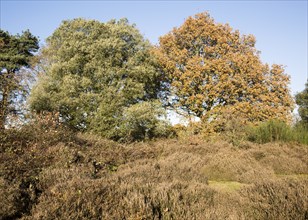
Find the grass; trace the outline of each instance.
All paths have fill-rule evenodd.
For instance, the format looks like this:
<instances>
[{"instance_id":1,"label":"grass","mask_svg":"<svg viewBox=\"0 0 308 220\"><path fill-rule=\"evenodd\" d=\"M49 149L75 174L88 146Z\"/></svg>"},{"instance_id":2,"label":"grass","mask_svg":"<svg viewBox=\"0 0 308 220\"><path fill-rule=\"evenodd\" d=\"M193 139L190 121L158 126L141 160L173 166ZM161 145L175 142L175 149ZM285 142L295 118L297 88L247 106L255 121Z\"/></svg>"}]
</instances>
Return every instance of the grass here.
<instances>
[{"instance_id":1,"label":"grass","mask_svg":"<svg viewBox=\"0 0 308 220\"><path fill-rule=\"evenodd\" d=\"M232 192L240 190L242 187L249 186L248 184L244 184L239 182L233 181L214 181L210 180L209 183L209 187L214 188L212 189L219 190L228 192Z\"/></svg>"},{"instance_id":2,"label":"grass","mask_svg":"<svg viewBox=\"0 0 308 220\"><path fill-rule=\"evenodd\" d=\"M191 135L184 138L168 139L127 144L121 144L92 135L72 133L65 128L56 126L43 130L37 125L15 130L7 130L0 134L0 216L4 219L195 219L305 219L308 215L308 147L298 142L274 142L262 144L247 142L236 145L231 142L215 139L205 139L199 136Z\"/></svg>"}]
</instances>

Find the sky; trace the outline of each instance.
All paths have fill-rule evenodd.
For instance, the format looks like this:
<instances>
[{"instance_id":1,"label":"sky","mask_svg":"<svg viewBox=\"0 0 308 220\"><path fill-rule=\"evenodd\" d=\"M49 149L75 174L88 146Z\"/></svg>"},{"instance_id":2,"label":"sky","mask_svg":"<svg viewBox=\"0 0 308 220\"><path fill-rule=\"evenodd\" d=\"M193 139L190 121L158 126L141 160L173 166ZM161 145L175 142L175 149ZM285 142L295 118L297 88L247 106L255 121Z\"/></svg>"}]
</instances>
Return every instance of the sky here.
<instances>
[{"instance_id":1,"label":"sky","mask_svg":"<svg viewBox=\"0 0 308 220\"><path fill-rule=\"evenodd\" d=\"M10 0L0 0L0 28L13 34L20 33L24 30L29 29L34 35L39 37L42 46L46 38L51 35L56 28L60 25L63 20L71 19L79 17L98 20L102 22L106 22L112 19L118 19L126 17L131 23L135 23L142 34L154 44L158 44L159 37L171 31L174 27L178 27L184 22L186 18L205 11L209 12L216 22L223 23L229 23L231 27L239 30L241 34L253 34L257 40L256 47L261 53L260 55L263 62L271 64L275 63L285 65L287 74L291 76L291 84L290 86L292 95L303 90L308 77L308 67L307 22L308 0L296 1L297 0L284 1L208 1L141 1L102 1L64 1L56 0L52 1L40 0L32 1L22 0L18 1Z\"/></svg>"}]
</instances>

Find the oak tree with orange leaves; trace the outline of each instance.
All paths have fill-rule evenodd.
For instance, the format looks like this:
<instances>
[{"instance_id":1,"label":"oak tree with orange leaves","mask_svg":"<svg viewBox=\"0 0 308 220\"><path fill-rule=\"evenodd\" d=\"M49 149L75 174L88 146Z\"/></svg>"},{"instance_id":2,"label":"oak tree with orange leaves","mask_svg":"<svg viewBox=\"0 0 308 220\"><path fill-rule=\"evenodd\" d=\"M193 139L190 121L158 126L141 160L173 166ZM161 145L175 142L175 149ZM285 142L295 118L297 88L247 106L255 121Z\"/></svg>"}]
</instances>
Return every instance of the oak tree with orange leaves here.
<instances>
[{"instance_id":1,"label":"oak tree with orange leaves","mask_svg":"<svg viewBox=\"0 0 308 220\"><path fill-rule=\"evenodd\" d=\"M169 97L169 104L176 109L184 110L187 114L199 117L204 122L209 123L217 123L223 121L227 115L244 119L245 122L257 122L275 118L285 121L290 120L293 103L288 86L290 77L286 74L283 66L275 64L271 66L262 63L259 56L259 51L255 48L256 38L252 35L241 35L238 30L234 30L227 24L216 23L208 13L201 13L187 19L181 27L175 28L170 32L160 38L160 43L154 52L162 67L162 71L165 73L171 95Z\"/></svg>"}]
</instances>

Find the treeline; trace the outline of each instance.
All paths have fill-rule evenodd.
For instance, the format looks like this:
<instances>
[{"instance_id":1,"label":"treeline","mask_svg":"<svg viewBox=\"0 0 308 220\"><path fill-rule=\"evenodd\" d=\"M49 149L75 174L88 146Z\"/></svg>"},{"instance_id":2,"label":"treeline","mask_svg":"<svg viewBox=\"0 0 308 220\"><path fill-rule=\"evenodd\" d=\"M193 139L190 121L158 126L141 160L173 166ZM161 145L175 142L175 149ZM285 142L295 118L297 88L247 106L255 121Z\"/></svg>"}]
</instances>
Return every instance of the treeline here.
<instances>
[{"instance_id":1,"label":"treeline","mask_svg":"<svg viewBox=\"0 0 308 220\"><path fill-rule=\"evenodd\" d=\"M308 161L308 147L299 143L308 144L308 82L305 90L295 96L301 120L290 127L294 102L288 89L289 79L281 65L270 66L261 62L255 46L255 39L252 35L244 36L227 25L216 23L206 12L189 18L178 28L161 37L159 45L153 46L125 19L104 23L92 20L78 19L64 21L46 41L46 45L39 50L38 39L27 30L20 35L12 35L5 31L0 32L0 219L307 219L308 213ZM182 124L171 126L166 119L166 110L172 110L191 120L187 126Z\"/></svg>"},{"instance_id":2,"label":"treeline","mask_svg":"<svg viewBox=\"0 0 308 220\"><path fill-rule=\"evenodd\" d=\"M241 35L238 30L234 30L227 24L216 23L208 13L202 13L188 18L181 27L174 29L160 38L159 45L153 46L143 37L135 26L130 24L127 19L114 20L104 23L94 20L76 19L64 21L46 41L46 45L38 51L38 40L28 30L21 35L11 35L5 31L0 31L0 62L1 74L0 101L1 107L0 116L0 129L17 123L10 120L15 115L25 115L30 112L21 108L26 100L31 114L41 114L52 113L58 115L58 121L73 130L90 132L112 140L123 141L131 141L149 139L156 137L166 137L175 133L169 122L165 119L166 109L171 109L188 118L197 117L201 120L197 125L199 132L210 133L226 131L230 119L235 118L243 125L253 125L270 120L278 120L289 124L292 119L291 113L294 107L294 101L289 92L289 78L282 65L275 64L270 66L261 62L258 51L255 47L256 38L251 35ZM296 96L296 102L300 107L299 111L303 124L307 123L307 83L306 89ZM37 81L32 89L29 88L29 67L33 68L31 73L36 72ZM28 122L27 117L22 122Z\"/></svg>"}]
</instances>

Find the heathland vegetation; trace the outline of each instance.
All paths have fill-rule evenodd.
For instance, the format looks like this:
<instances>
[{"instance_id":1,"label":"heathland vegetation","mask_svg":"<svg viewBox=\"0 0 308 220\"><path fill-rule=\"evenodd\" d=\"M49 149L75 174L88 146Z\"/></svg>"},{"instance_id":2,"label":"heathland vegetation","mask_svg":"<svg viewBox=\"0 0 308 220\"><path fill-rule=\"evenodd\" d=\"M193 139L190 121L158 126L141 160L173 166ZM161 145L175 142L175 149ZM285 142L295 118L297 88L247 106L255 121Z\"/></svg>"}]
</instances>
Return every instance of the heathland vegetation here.
<instances>
[{"instance_id":1,"label":"heathland vegetation","mask_svg":"<svg viewBox=\"0 0 308 220\"><path fill-rule=\"evenodd\" d=\"M125 144L119 143L86 133L76 133L60 125L50 115L40 118L18 130L5 130L0 135L1 150L0 155L1 164L0 195L1 206L0 215L3 219L171 219L306 219L308 214L308 146L295 141L277 140L272 142L260 144L245 140L243 135L238 140L232 132L214 136L193 135L194 131L189 129L179 131L178 137ZM263 130L264 133L272 130ZM275 127L275 122L270 125Z\"/></svg>"},{"instance_id":2,"label":"heathland vegetation","mask_svg":"<svg viewBox=\"0 0 308 220\"><path fill-rule=\"evenodd\" d=\"M76 19L63 22L47 40L45 46L39 50L37 38L27 31L20 35L11 35L5 31L0 30L0 162L0 219L244 219L308 219L308 114L308 86L293 99L289 90L289 78L285 73L283 66L275 64L270 67L262 63L255 45L256 39L251 35L245 36L234 30L228 25L216 23L206 12L188 18L183 25L161 37L159 45L153 46L125 19L103 23L94 20ZM166 119L166 110L177 112L188 119L188 124L171 125ZM295 102L299 107L299 121L291 120Z\"/></svg>"}]
</instances>

